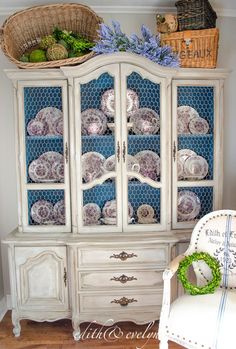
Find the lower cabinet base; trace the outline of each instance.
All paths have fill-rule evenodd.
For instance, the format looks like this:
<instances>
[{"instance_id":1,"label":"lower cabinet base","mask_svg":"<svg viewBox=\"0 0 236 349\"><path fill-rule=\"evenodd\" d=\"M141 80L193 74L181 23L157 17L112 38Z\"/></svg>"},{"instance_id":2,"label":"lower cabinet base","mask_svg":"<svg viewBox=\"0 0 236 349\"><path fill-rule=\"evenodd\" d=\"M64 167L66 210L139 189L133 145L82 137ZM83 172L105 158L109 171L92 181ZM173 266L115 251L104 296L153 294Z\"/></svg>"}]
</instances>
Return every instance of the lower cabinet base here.
<instances>
[{"instance_id":1,"label":"lower cabinet base","mask_svg":"<svg viewBox=\"0 0 236 349\"><path fill-rule=\"evenodd\" d=\"M52 322L63 319L71 319L72 323L73 333L74 340L79 341L83 334L80 329L80 325L85 322L92 324L98 324L104 326L112 326L119 322L127 321L132 322L138 325L142 325L152 323L159 319L160 311L160 306L156 311L152 312L137 312L134 314L131 310L129 313L117 312L115 315L110 313L96 314L93 315L84 313L77 316L72 317L71 313L63 314L55 314L47 315L46 312L40 314L32 313L20 313L16 310L12 309L12 314L13 334L18 338L21 334L21 326L20 321L24 319L30 320L38 322Z\"/></svg>"},{"instance_id":2,"label":"lower cabinet base","mask_svg":"<svg viewBox=\"0 0 236 349\"><path fill-rule=\"evenodd\" d=\"M20 336L21 330L20 320L27 319L40 322L47 321L51 322L61 319L72 319L73 336L76 341L81 339L80 325L84 322L95 323L104 326L111 326L118 322L127 321L142 325L153 322L159 319L162 301L163 284L161 275L173 256L176 240L173 236L161 238L141 236L139 239L131 238L121 242L118 236L116 241L113 237L102 242L97 237L97 241L81 241L77 238L69 241L65 239L64 243L55 239L51 241L41 239L23 240L14 237L14 242L10 241L9 246L9 257L12 303L12 314L13 332L16 337Z\"/></svg>"}]
</instances>

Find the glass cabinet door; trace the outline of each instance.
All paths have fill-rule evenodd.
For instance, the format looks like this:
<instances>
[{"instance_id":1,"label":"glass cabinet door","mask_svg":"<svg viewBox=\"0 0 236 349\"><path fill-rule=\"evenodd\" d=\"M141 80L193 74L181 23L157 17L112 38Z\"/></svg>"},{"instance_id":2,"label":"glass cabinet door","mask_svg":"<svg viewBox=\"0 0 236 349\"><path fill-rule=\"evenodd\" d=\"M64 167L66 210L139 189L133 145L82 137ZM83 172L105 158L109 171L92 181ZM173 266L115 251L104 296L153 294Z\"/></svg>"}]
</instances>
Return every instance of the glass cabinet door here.
<instances>
[{"instance_id":1,"label":"glass cabinet door","mask_svg":"<svg viewBox=\"0 0 236 349\"><path fill-rule=\"evenodd\" d=\"M218 180L221 176L221 151L219 147L221 143L221 137L220 135L222 127L219 117L219 108L215 97L219 92L218 82L209 82L195 81L194 83L186 81L180 82L175 81L173 91L173 197L173 228L189 228L194 226L198 220L206 214L220 207L220 198L221 194L217 185Z\"/></svg>"},{"instance_id":2,"label":"glass cabinet door","mask_svg":"<svg viewBox=\"0 0 236 349\"><path fill-rule=\"evenodd\" d=\"M65 81L41 81L37 82L19 82L19 91L18 95L19 115L20 144L21 154L20 158L21 170L22 214L22 219L23 231L28 232L34 231L41 232L69 232L71 228L70 217L69 169L68 126L67 85Z\"/></svg>"},{"instance_id":3,"label":"glass cabinet door","mask_svg":"<svg viewBox=\"0 0 236 349\"><path fill-rule=\"evenodd\" d=\"M166 230L167 218L169 210L169 203L167 199L169 154L167 150L168 136L168 116L167 107L169 94L166 85L165 79L158 78L150 73L140 68L127 64L122 64L121 69L121 81L125 84L121 86L122 110L122 135L123 189L123 225L125 231L149 231Z\"/></svg>"},{"instance_id":4,"label":"glass cabinet door","mask_svg":"<svg viewBox=\"0 0 236 349\"><path fill-rule=\"evenodd\" d=\"M119 65L111 65L104 68L99 69L84 77L75 79L75 118L77 163L78 197L78 228L80 232L120 232L122 229L121 198L121 172L120 168L121 164L120 147L120 110L119 87Z\"/></svg>"}]
</instances>

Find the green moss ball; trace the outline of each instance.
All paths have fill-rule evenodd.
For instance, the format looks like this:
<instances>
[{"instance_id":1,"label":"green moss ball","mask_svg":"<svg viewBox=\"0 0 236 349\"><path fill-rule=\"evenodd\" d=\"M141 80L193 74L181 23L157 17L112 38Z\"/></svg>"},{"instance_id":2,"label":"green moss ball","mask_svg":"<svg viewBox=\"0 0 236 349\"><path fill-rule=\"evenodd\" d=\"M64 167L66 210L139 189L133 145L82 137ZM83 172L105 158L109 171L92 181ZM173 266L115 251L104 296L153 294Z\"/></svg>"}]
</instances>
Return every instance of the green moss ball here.
<instances>
[{"instance_id":1,"label":"green moss ball","mask_svg":"<svg viewBox=\"0 0 236 349\"><path fill-rule=\"evenodd\" d=\"M47 59L45 51L44 51L40 49L36 49L31 52L29 57L29 61L34 63L38 62L42 62L47 61Z\"/></svg>"},{"instance_id":2,"label":"green moss ball","mask_svg":"<svg viewBox=\"0 0 236 349\"><path fill-rule=\"evenodd\" d=\"M29 62L29 55L25 54L24 54L20 57L20 61L23 62Z\"/></svg>"},{"instance_id":3,"label":"green moss ball","mask_svg":"<svg viewBox=\"0 0 236 349\"><path fill-rule=\"evenodd\" d=\"M40 45L39 45L41 49L46 50L51 46L56 43L56 39L51 35L46 35L48 36L43 37L40 42Z\"/></svg>"},{"instance_id":4,"label":"green moss ball","mask_svg":"<svg viewBox=\"0 0 236 349\"><path fill-rule=\"evenodd\" d=\"M59 60L68 58L68 52L65 47L59 44L55 44L48 48L47 53L47 59L50 61Z\"/></svg>"}]
</instances>

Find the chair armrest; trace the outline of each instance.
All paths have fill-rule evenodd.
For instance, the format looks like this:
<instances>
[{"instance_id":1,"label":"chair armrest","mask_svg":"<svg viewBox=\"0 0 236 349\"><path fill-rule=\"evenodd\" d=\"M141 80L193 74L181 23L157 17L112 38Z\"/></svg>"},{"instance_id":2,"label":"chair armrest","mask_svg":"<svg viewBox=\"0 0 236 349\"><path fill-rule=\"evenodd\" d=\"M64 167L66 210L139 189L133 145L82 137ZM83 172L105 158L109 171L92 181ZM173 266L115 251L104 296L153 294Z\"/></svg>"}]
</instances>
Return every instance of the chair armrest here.
<instances>
[{"instance_id":1,"label":"chair armrest","mask_svg":"<svg viewBox=\"0 0 236 349\"><path fill-rule=\"evenodd\" d=\"M171 279L178 269L180 263L185 257L185 255L179 255L171 261L168 267L164 272L163 275L163 279Z\"/></svg>"},{"instance_id":2,"label":"chair armrest","mask_svg":"<svg viewBox=\"0 0 236 349\"><path fill-rule=\"evenodd\" d=\"M167 319L169 315L171 296L171 279L174 275L178 269L179 265L179 264L185 257L185 255L180 255L171 261L171 262L168 267L163 273L164 287L163 292L163 296L161 313L159 327L159 339L161 336L162 332L166 331L164 330L165 326L167 322Z\"/></svg>"}]
</instances>

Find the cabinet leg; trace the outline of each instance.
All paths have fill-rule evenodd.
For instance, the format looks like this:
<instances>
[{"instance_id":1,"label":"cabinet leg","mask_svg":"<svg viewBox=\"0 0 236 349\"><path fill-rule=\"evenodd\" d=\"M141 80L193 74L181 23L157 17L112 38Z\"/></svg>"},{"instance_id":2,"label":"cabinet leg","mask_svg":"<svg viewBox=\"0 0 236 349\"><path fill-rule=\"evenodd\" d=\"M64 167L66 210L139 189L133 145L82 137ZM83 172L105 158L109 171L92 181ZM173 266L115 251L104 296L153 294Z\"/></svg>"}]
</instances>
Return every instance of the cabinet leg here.
<instances>
[{"instance_id":1,"label":"cabinet leg","mask_svg":"<svg viewBox=\"0 0 236 349\"><path fill-rule=\"evenodd\" d=\"M12 322L14 327L13 328L13 335L14 333L15 337L19 337L20 336L21 328L20 323L20 319L17 311L16 310L12 310Z\"/></svg>"},{"instance_id":2,"label":"cabinet leg","mask_svg":"<svg viewBox=\"0 0 236 349\"><path fill-rule=\"evenodd\" d=\"M73 332L73 336L75 341L79 341L80 339L80 326L79 319L77 317L73 317L72 320L72 325L74 330Z\"/></svg>"}]
</instances>

